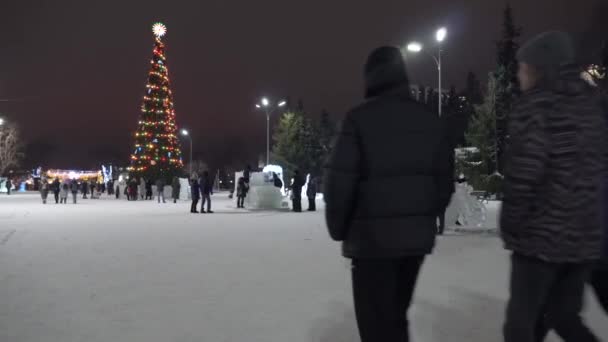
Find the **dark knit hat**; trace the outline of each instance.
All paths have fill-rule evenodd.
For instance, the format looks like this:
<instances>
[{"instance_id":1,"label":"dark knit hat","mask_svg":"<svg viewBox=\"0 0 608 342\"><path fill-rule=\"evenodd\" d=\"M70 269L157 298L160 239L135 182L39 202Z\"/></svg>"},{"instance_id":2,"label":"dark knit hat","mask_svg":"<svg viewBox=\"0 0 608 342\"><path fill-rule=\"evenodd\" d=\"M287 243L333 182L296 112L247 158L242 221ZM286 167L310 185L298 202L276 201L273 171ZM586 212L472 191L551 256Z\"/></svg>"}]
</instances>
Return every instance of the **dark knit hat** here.
<instances>
[{"instance_id":1,"label":"dark knit hat","mask_svg":"<svg viewBox=\"0 0 608 342\"><path fill-rule=\"evenodd\" d=\"M379 95L383 92L408 83L408 78L402 53L398 48L386 46L375 49L369 56L364 68L366 90L365 95L366 98L373 97Z\"/></svg>"},{"instance_id":2,"label":"dark knit hat","mask_svg":"<svg viewBox=\"0 0 608 342\"><path fill-rule=\"evenodd\" d=\"M565 32L557 31L550 31L541 34L531 39L520 48L517 54L517 59L521 62L523 62L539 68L540 70L555 69L561 65L574 63L576 59L576 51L574 42L571 36Z\"/></svg>"}]
</instances>

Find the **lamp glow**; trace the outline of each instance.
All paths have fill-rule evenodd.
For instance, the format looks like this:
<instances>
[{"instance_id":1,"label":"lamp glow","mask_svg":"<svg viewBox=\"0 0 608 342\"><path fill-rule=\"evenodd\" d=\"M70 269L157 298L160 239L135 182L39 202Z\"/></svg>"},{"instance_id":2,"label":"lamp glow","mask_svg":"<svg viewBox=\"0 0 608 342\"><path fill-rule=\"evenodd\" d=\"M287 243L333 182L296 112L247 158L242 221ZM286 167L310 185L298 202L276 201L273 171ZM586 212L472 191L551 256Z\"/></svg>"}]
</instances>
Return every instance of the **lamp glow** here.
<instances>
[{"instance_id":1,"label":"lamp glow","mask_svg":"<svg viewBox=\"0 0 608 342\"><path fill-rule=\"evenodd\" d=\"M181 132L182 135L187 136L189 135L189 132L185 129L184 128Z\"/></svg>"},{"instance_id":2,"label":"lamp glow","mask_svg":"<svg viewBox=\"0 0 608 342\"><path fill-rule=\"evenodd\" d=\"M152 30L155 36L159 38L163 37L166 34L167 30L166 26L162 23L158 22L153 25Z\"/></svg>"},{"instance_id":3,"label":"lamp glow","mask_svg":"<svg viewBox=\"0 0 608 342\"><path fill-rule=\"evenodd\" d=\"M444 41L447 35L447 29L445 28L441 28L437 31L436 35L436 39L439 43L440 42Z\"/></svg>"},{"instance_id":4,"label":"lamp glow","mask_svg":"<svg viewBox=\"0 0 608 342\"><path fill-rule=\"evenodd\" d=\"M268 99L264 97L261 101L263 106L266 107L269 105L269 101Z\"/></svg>"},{"instance_id":5,"label":"lamp glow","mask_svg":"<svg viewBox=\"0 0 608 342\"><path fill-rule=\"evenodd\" d=\"M262 107L258 104L254 105L257 107L255 108L259 108L258 109Z\"/></svg>"},{"instance_id":6,"label":"lamp glow","mask_svg":"<svg viewBox=\"0 0 608 342\"><path fill-rule=\"evenodd\" d=\"M4 119L2 118L0 118L0 126L4 124Z\"/></svg>"},{"instance_id":7,"label":"lamp glow","mask_svg":"<svg viewBox=\"0 0 608 342\"><path fill-rule=\"evenodd\" d=\"M416 42L411 42L413 43L408 44L407 49L408 51L418 53L416 52L420 52L422 50L422 46L421 44Z\"/></svg>"},{"instance_id":8,"label":"lamp glow","mask_svg":"<svg viewBox=\"0 0 608 342\"><path fill-rule=\"evenodd\" d=\"M282 107L286 105L286 101L281 101L278 105L278 107Z\"/></svg>"}]
</instances>

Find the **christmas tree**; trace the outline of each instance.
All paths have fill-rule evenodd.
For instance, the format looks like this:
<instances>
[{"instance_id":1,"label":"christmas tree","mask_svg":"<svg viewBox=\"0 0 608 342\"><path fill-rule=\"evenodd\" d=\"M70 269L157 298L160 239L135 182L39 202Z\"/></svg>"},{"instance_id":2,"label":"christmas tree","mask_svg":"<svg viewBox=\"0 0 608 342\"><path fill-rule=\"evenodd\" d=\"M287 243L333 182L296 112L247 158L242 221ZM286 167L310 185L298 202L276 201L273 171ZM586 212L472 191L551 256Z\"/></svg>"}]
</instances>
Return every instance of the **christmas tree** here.
<instances>
[{"instance_id":1,"label":"christmas tree","mask_svg":"<svg viewBox=\"0 0 608 342\"><path fill-rule=\"evenodd\" d=\"M166 34L166 27L161 23L156 23L153 27L155 42L151 67L149 74L137 129L135 133L135 144L133 153L131 157L131 164L130 171L136 176L142 176L148 179L164 178L168 180L179 173L183 167L182 155L179 145L173 100L168 74L166 59L164 52L165 46L161 39Z\"/></svg>"}]
</instances>

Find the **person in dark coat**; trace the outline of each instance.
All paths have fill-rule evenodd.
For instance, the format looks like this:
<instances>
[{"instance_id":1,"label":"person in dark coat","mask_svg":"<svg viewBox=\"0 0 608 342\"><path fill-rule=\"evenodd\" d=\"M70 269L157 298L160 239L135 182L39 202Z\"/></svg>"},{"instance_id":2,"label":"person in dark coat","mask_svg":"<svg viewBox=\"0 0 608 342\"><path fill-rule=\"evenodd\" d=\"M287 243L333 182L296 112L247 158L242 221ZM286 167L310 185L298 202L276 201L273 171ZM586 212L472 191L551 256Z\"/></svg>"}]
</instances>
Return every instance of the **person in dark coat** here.
<instances>
[{"instance_id":1,"label":"person in dark coat","mask_svg":"<svg viewBox=\"0 0 608 342\"><path fill-rule=\"evenodd\" d=\"M51 191L51 186L46 179L43 178L41 181L40 188L41 197L44 205L45 204L47 203L47 199L50 189Z\"/></svg>"},{"instance_id":2,"label":"person in dark coat","mask_svg":"<svg viewBox=\"0 0 608 342\"><path fill-rule=\"evenodd\" d=\"M342 254L352 260L352 277L356 317L362 342L398 342L409 341L407 314L420 270L426 255L432 253L436 236L436 217L447 206L454 191L454 153L450 146L445 128L438 116L424 105L411 98L405 64L400 50L395 47L381 47L372 52L365 66L365 102L351 110L344 119L332 153L325 168L324 187L327 226L332 239L342 242Z\"/></svg>"},{"instance_id":3,"label":"person in dark coat","mask_svg":"<svg viewBox=\"0 0 608 342\"><path fill-rule=\"evenodd\" d=\"M581 316L584 288L594 263L601 258L602 244L601 215L603 202L599 197L606 172L607 140L608 132L596 94L580 77L581 68L571 64L575 59L575 45L567 33L553 31L541 34L522 46L518 53L519 67L518 77L523 93L509 117L508 128L510 142L505 163L504 194L500 224L501 235L506 248L512 252L510 294L504 328L505 342L524 342L541 341L548 328L552 329L567 342L594 342L598 340L583 322Z\"/></svg>"},{"instance_id":4,"label":"person in dark coat","mask_svg":"<svg viewBox=\"0 0 608 342\"><path fill-rule=\"evenodd\" d=\"M174 177L172 183L172 196L174 203L177 203L178 198L179 199L181 187L180 181L178 177Z\"/></svg>"},{"instance_id":5,"label":"person in dark coat","mask_svg":"<svg viewBox=\"0 0 608 342\"><path fill-rule=\"evenodd\" d=\"M11 193L12 187L12 183L10 178L9 177L6 181L5 185L7 189L7 195L10 195Z\"/></svg>"},{"instance_id":6,"label":"person in dark coat","mask_svg":"<svg viewBox=\"0 0 608 342\"><path fill-rule=\"evenodd\" d=\"M604 236L603 253L601 261L596 266L593 271L589 282L593 289L599 302L606 314L608 314L608 173L604 176L603 207L603 220ZM600 92L603 112L606 123L608 124L608 94L602 93Z\"/></svg>"},{"instance_id":7,"label":"person in dark coat","mask_svg":"<svg viewBox=\"0 0 608 342\"><path fill-rule=\"evenodd\" d=\"M308 211L316 211L316 206L317 186L317 182L316 177L312 176L311 174L307 187L307 196L309 205L308 206Z\"/></svg>"},{"instance_id":8,"label":"person in dark coat","mask_svg":"<svg viewBox=\"0 0 608 342\"><path fill-rule=\"evenodd\" d=\"M247 192L247 183L245 183L245 177L241 177L238 179L236 191L237 199L237 208L244 208L244 199L246 198Z\"/></svg>"},{"instance_id":9,"label":"person in dark coat","mask_svg":"<svg viewBox=\"0 0 608 342\"><path fill-rule=\"evenodd\" d=\"M89 190L88 185L88 181L84 180L82 183L82 187L83 199L87 199L87 195Z\"/></svg>"},{"instance_id":10,"label":"person in dark coat","mask_svg":"<svg viewBox=\"0 0 608 342\"><path fill-rule=\"evenodd\" d=\"M160 177L159 177L156 182L158 203L160 203L162 198L162 203L166 203L164 196L164 188L166 183L165 182L164 178Z\"/></svg>"},{"instance_id":11,"label":"person in dark coat","mask_svg":"<svg viewBox=\"0 0 608 342\"><path fill-rule=\"evenodd\" d=\"M148 179L145 184L145 200L153 200L153 184L151 179Z\"/></svg>"},{"instance_id":12,"label":"person in dark coat","mask_svg":"<svg viewBox=\"0 0 608 342\"><path fill-rule=\"evenodd\" d=\"M200 213L214 213L211 209L211 196L213 193L213 182L211 179L208 171L204 171L200 183L202 199L201 209ZM206 203L207 205L207 210L204 209Z\"/></svg>"},{"instance_id":13,"label":"person in dark coat","mask_svg":"<svg viewBox=\"0 0 608 342\"><path fill-rule=\"evenodd\" d=\"M304 178L300 174L299 170L295 170L294 175L292 186L292 210L295 212L301 212L302 210L301 202L302 192L302 187L304 186L305 182Z\"/></svg>"},{"instance_id":14,"label":"person in dark coat","mask_svg":"<svg viewBox=\"0 0 608 342\"><path fill-rule=\"evenodd\" d=\"M76 179L72 179L71 183L70 184L70 189L72 194L73 204L77 204L77 198L79 187L78 183Z\"/></svg>"},{"instance_id":15,"label":"person in dark coat","mask_svg":"<svg viewBox=\"0 0 608 342\"><path fill-rule=\"evenodd\" d=\"M198 213L197 209L197 205L200 198L200 194L201 190L200 186L197 180L193 179L191 182L191 196L192 200L191 209L191 213Z\"/></svg>"},{"instance_id":16,"label":"person in dark coat","mask_svg":"<svg viewBox=\"0 0 608 342\"><path fill-rule=\"evenodd\" d=\"M51 186L53 192L56 204L59 204L59 196L61 189L61 183L59 180L59 178L55 178L55 179L52 184L52 188Z\"/></svg>"},{"instance_id":17,"label":"person in dark coat","mask_svg":"<svg viewBox=\"0 0 608 342\"><path fill-rule=\"evenodd\" d=\"M89 186L91 194L91 199L95 199L96 197L95 190L96 192L96 183L93 181L91 181Z\"/></svg>"}]
</instances>

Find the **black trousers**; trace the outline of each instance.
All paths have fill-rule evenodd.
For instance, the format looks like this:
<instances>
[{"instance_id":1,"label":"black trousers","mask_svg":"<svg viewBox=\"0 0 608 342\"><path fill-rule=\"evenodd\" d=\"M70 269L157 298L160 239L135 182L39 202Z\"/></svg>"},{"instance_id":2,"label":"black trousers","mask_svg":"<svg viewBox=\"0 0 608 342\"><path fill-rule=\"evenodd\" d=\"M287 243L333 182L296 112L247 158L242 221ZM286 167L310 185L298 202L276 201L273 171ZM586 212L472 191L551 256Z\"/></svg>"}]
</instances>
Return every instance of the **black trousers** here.
<instances>
[{"instance_id":1,"label":"black trousers","mask_svg":"<svg viewBox=\"0 0 608 342\"><path fill-rule=\"evenodd\" d=\"M292 205L294 213L295 212L301 212L302 210L301 201L301 197L294 197L292 201Z\"/></svg>"},{"instance_id":2,"label":"black trousers","mask_svg":"<svg viewBox=\"0 0 608 342\"><path fill-rule=\"evenodd\" d=\"M598 300L604 311L608 314L608 266L600 266L595 268L591 275L590 284L593 288L596 296Z\"/></svg>"},{"instance_id":3,"label":"black trousers","mask_svg":"<svg viewBox=\"0 0 608 342\"><path fill-rule=\"evenodd\" d=\"M58 204L59 202L59 191L54 191L54 193L55 203Z\"/></svg>"},{"instance_id":4,"label":"black trousers","mask_svg":"<svg viewBox=\"0 0 608 342\"><path fill-rule=\"evenodd\" d=\"M207 204L207 211L211 211L211 199L210 194L202 194L202 197L201 212L205 211L204 210L205 204Z\"/></svg>"},{"instance_id":5,"label":"black trousers","mask_svg":"<svg viewBox=\"0 0 608 342\"><path fill-rule=\"evenodd\" d=\"M192 201L191 209L191 213L193 213L197 212L197 206L199 199L197 198L193 198Z\"/></svg>"},{"instance_id":6,"label":"black trousers","mask_svg":"<svg viewBox=\"0 0 608 342\"><path fill-rule=\"evenodd\" d=\"M583 305L583 297L585 284L592 266L585 264L558 264L548 263L535 258L527 257L514 253L512 257L512 266L510 286L510 299L507 307L506 320L504 327L504 337L506 342L542 342L550 328L554 330L565 342L595 342L599 341L585 325L580 315Z\"/></svg>"},{"instance_id":7,"label":"black trousers","mask_svg":"<svg viewBox=\"0 0 608 342\"><path fill-rule=\"evenodd\" d=\"M355 310L359 332L362 342L409 342L409 332L407 316L407 312L411 303L416 284L421 266L424 260L424 256L415 256L398 259L355 259L352 263L352 276Z\"/></svg>"},{"instance_id":8,"label":"black trousers","mask_svg":"<svg viewBox=\"0 0 608 342\"><path fill-rule=\"evenodd\" d=\"M241 196L238 196L237 199L237 208L244 208L244 203L245 197Z\"/></svg>"},{"instance_id":9,"label":"black trousers","mask_svg":"<svg viewBox=\"0 0 608 342\"><path fill-rule=\"evenodd\" d=\"M308 197L309 207L308 205L308 210L311 211L316 211L316 198L314 197Z\"/></svg>"}]
</instances>

